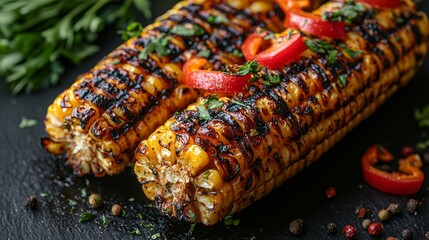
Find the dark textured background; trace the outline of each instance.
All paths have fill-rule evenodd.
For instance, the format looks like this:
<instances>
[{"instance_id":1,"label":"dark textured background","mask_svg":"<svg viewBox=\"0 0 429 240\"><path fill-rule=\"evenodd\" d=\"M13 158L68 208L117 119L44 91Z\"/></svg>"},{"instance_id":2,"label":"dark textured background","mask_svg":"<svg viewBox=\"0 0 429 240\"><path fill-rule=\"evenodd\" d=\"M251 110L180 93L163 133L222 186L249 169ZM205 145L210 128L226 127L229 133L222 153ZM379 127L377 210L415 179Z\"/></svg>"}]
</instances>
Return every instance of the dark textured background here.
<instances>
[{"instance_id":1,"label":"dark textured background","mask_svg":"<svg viewBox=\"0 0 429 240\"><path fill-rule=\"evenodd\" d=\"M73 175L70 169L64 166L64 160L48 155L40 145L40 137L44 135L43 120L47 107L59 93L73 82L75 76L87 70L122 41L120 38L112 28L103 34L101 45L103 50L77 67L70 66L58 86L35 94L12 96L1 81L0 88L0 194L0 239L94 239L98 238L115 239L149 239L153 234L160 233L162 239L188 239L189 224L168 219L158 214L144 197L137 182L129 169L123 175L98 179L91 177L79 178ZM425 65L410 85L402 89L392 98L373 116L363 123L312 166L236 216L241 221L238 227L227 227L221 223L213 227L197 226L192 236L196 239L272 239L295 239L287 230L290 221L299 217L305 220L305 234L298 239L344 239L342 235L328 237L325 226L330 222L336 222L340 230L347 224L358 226L358 239L370 239L369 235L361 228L361 221L354 212L357 206L363 204L375 215L378 208L387 207L389 202L399 202L404 211L408 197L399 197L381 193L366 185L362 179L360 167L360 157L367 147L374 143L382 143L398 155L403 145L413 145L429 137L429 129L419 129L413 118L413 109L429 104L429 59L426 59ZM426 199L429 194L429 182L427 178L425 185L415 198L423 201L419 214L415 216L405 211L384 224L384 233L379 239L384 239L389 236L399 236L403 228L413 229L417 239L424 239L424 235L429 229L429 204ZM81 196L82 187L89 193L100 192L106 199L104 206L97 210L89 209L86 198ZM153 15L157 16L169 9L175 1L169 0L153 1ZM110 206L115 202L121 203L125 208L128 216L118 218L110 216ZM39 120L38 126L19 130L18 125L23 116ZM38 209L33 211L24 208L26 198L34 194L39 200ZM97 216L91 222L79 223L79 214L84 211L89 211ZM326 199L325 189L332 186L337 189L337 196L333 199ZM108 217L109 225L105 228L101 223L101 215ZM133 236L130 232L135 228L141 229L142 236ZM153 230L141 224L142 220L156 225ZM422 6L429 13L429 3L425 0ZM424 170L429 179L429 168L426 164ZM77 202L75 206L69 205L69 199ZM138 218L137 213L144 215L142 219ZM142 20L146 24L154 20ZM44 198L41 193L48 194ZM136 198L130 202L128 198Z\"/></svg>"}]
</instances>

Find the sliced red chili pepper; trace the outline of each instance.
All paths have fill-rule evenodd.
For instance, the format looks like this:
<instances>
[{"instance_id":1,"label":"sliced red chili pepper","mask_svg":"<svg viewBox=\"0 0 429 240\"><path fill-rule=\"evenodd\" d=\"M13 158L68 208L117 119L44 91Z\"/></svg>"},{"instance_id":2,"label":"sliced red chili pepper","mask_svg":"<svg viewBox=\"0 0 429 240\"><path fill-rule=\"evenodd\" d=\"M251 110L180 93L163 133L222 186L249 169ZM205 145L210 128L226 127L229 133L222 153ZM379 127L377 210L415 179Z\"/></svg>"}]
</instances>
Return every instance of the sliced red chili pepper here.
<instances>
[{"instance_id":1,"label":"sliced red chili pepper","mask_svg":"<svg viewBox=\"0 0 429 240\"><path fill-rule=\"evenodd\" d=\"M238 75L232 75L218 71L208 70L204 70L204 68L208 63L207 59L195 57L190 59L184 64L183 69L184 83L188 86L195 88L201 89L212 92L222 92L226 93L241 92L243 91L245 86L249 84L249 81L251 77L250 75L246 75L242 76Z\"/></svg>"},{"instance_id":2,"label":"sliced red chili pepper","mask_svg":"<svg viewBox=\"0 0 429 240\"><path fill-rule=\"evenodd\" d=\"M309 13L303 11L299 9L291 9L284 14L286 14L284 23L285 27L298 29L309 34L317 36L324 36L336 39L344 39L346 35L344 22L333 22L324 20L319 16Z\"/></svg>"},{"instance_id":3,"label":"sliced red chili pepper","mask_svg":"<svg viewBox=\"0 0 429 240\"><path fill-rule=\"evenodd\" d=\"M399 161L399 172L389 173L376 168L375 165L380 159L378 158L379 154L379 145L373 145L365 153L362 158L361 164L364 178L368 184L381 191L388 193L402 195L410 195L418 192L423 184L424 176L423 172L419 168L423 165L418 155L412 155Z\"/></svg>"},{"instance_id":4,"label":"sliced red chili pepper","mask_svg":"<svg viewBox=\"0 0 429 240\"><path fill-rule=\"evenodd\" d=\"M366 3L377 8L390 9L392 9L400 7L402 5L402 1L400 0L357 0L356 2Z\"/></svg>"},{"instance_id":5,"label":"sliced red chili pepper","mask_svg":"<svg viewBox=\"0 0 429 240\"><path fill-rule=\"evenodd\" d=\"M263 39L268 33L254 33L249 35L244 42L242 46L242 51L244 56L247 61L251 61L256 59L259 64L271 68L278 68L292 61L296 58L300 56L301 53L307 49L307 47L303 41L301 34L297 32L284 32L269 39Z\"/></svg>"}]
</instances>

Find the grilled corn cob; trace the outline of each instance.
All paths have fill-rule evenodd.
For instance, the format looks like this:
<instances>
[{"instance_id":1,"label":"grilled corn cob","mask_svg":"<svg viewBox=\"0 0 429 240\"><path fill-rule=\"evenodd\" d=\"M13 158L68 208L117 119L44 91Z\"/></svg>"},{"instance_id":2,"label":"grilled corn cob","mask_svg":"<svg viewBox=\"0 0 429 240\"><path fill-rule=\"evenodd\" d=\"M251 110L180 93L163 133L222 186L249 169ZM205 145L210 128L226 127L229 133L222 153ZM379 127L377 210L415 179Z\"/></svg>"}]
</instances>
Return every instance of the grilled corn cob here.
<instances>
[{"instance_id":1,"label":"grilled corn cob","mask_svg":"<svg viewBox=\"0 0 429 240\"><path fill-rule=\"evenodd\" d=\"M42 143L49 152L56 154L66 153L68 157L67 163L73 167L75 173L82 175L92 172L97 176L120 173L132 159L133 152L140 141L145 138L166 120L176 111L184 108L198 98L198 92L182 84L182 65L185 60L203 51L209 50L209 59L217 69L224 64L238 63L244 61L233 52L239 50L239 46L247 32L257 26L278 29L281 23L269 1L241 1L195 0L181 2L151 25L145 28L139 37L131 39L116 49L91 70L83 75L69 88L59 95L48 109L45 121L46 128L49 138L42 139Z\"/></svg>"},{"instance_id":2,"label":"grilled corn cob","mask_svg":"<svg viewBox=\"0 0 429 240\"><path fill-rule=\"evenodd\" d=\"M375 15L367 14L358 22L347 27L347 36L345 42L333 41L329 42L338 53L335 63L331 63L327 55L318 54L310 49L306 50L298 59L279 70L267 70L258 82L251 85L245 93L220 98L221 106L213 109L205 108L210 113L210 119L201 117L201 107L207 107L208 101L215 101L212 96L201 98L181 113L171 118L140 144L136 151L135 172L146 196L155 201L158 208L164 213L183 220L212 225L228 215L238 212L260 198L316 160L359 123L370 115L391 95L414 76L428 50L429 23L425 14L415 11L410 2L393 13L389 11L381 11ZM281 76L281 84L268 86L263 83L268 74ZM316 11L322 12L337 8L339 3L329 2ZM396 15L405 21L399 25L395 20ZM352 56L351 52L361 52L360 56Z\"/></svg>"}]
</instances>

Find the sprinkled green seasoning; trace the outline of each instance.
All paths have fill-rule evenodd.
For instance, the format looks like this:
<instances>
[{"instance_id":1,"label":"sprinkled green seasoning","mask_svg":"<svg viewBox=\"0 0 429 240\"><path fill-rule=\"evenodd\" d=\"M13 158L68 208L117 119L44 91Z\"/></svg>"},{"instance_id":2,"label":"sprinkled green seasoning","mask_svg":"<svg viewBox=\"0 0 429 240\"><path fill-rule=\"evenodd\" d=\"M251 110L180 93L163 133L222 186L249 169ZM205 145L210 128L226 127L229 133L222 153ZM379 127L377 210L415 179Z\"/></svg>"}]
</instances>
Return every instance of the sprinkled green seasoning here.
<instances>
[{"instance_id":1,"label":"sprinkled green seasoning","mask_svg":"<svg viewBox=\"0 0 429 240\"><path fill-rule=\"evenodd\" d=\"M135 228L130 232L130 233L134 235L139 236L142 234L140 230L141 229Z\"/></svg>"},{"instance_id":2,"label":"sprinkled green seasoning","mask_svg":"<svg viewBox=\"0 0 429 240\"><path fill-rule=\"evenodd\" d=\"M19 127L20 129L29 128L37 125L37 120L33 119L29 119L25 117L23 117L20 122Z\"/></svg>"},{"instance_id":3,"label":"sprinkled green seasoning","mask_svg":"<svg viewBox=\"0 0 429 240\"><path fill-rule=\"evenodd\" d=\"M144 47L143 51L141 51L139 55L139 59L146 60L150 53L154 52L155 51L160 57L168 55L171 51L167 48L169 41L169 37L164 35L166 34L164 33L163 33L153 39L148 45Z\"/></svg>"},{"instance_id":4,"label":"sprinkled green seasoning","mask_svg":"<svg viewBox=\"0 0 429 240\"><path fill-rule=\"evenodd\" d=\"M206 50L200 50L202 51L198 52L197 56L200 57L204 58L208 58L210 56L211 52L209 49L204 49Z\"/></svg>"},{"instance_id":5,"label":"sprinkled green seasoning","mask_svg":"<svg viewBox=\"0 0 429 240\"><path fill-rule=\"evenodd\" d=\"M102 215L101 219L102 221L102 225L105 227L107 227L109 223L109 222L105 215Z\"/></svg>"},{"instance_id":6,"label":"sprinkled green seasoning","mask_svg":"<svg viewBox=\"0 0 429 240\"><path fill-rule=\"evenodd\" d=\"M366 11L363 5L355 2L354 0L348 0L344 5L339 11L333 12L326 12L322 15L322 19L329 21L334 22L344 21L347 24L351 24L355 22L358 18L360 13L362 13Z\"/></svg>"},{"instance_id":7,"label":"sprinkled green seasoning","mask_svg":"<svg viewBox=\"0 0 429 240\"><path fill-rule=\"evenodd\" d=\"M170 31L171 33L176 34L182 36L188 37L195 36L199 36L203 34L204 34L205 31L199 26L197 25L191 25L190 27L183 25L175 25Z\"/></svg>"},{"instance_id":8,"label":"sprinkled green seasoning","mask_svg":"<svg viewBox=\"0 0 429 240\"><path fill-rule=\"evenodd\" d=\"M79 222L81 223L86 222L90 220L94 217L94 215L88 212L83 212L80 214L80 218Z\"/></svg>"},{"instance_id":9,"label":"sprinkled green seasoning","mask_svg":"<svg viewBox=\"0 0 429 240\"><path fill-rule=\"evenodd\" d=\"M228 23L229 20L224 16L220 15L214 16L212 15L207 18L207 22L209 23L218 24L224 23Z\"/></svg>"},{"instance_id":10,"label":"sprinkled green seasoning","mask_svg":"<svg viewBox=\"0 0 429 240\"><path fill-rule=\"evenodd\" d=\"M210 120L211 118L209 110L213 110L213 109L222 107L223 106L223 102L219 101L217 95L212 95L205 99L203 100L197 108L197 109L199 113L199 118L203 120Z\"/></svg>"}]
</instances>

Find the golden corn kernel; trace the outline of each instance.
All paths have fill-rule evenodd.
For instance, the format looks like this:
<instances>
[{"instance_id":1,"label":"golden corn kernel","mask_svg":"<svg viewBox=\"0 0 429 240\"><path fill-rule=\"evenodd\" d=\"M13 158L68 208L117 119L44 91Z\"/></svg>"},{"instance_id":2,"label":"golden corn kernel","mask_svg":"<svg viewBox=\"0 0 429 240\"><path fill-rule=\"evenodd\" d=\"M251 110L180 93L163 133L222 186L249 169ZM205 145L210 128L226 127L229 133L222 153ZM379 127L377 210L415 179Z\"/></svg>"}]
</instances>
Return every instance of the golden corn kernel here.
<instances>
[{"instance_id":1,"label":"golden corn kernel","mask_svg":"<svg viewBox=\"0 0 429 240\"><path fill-rule=\"evenodd\" d=\"M218 171L214 169L209 169L201 174L196 178L195 183L198 186L202 188L214 190L218 190L222 187L223 183L223 181Z\"/></svg>"}]
</instances>

